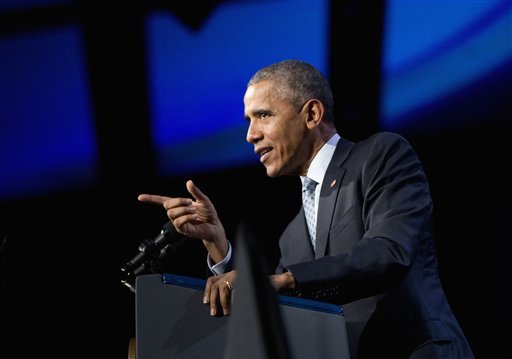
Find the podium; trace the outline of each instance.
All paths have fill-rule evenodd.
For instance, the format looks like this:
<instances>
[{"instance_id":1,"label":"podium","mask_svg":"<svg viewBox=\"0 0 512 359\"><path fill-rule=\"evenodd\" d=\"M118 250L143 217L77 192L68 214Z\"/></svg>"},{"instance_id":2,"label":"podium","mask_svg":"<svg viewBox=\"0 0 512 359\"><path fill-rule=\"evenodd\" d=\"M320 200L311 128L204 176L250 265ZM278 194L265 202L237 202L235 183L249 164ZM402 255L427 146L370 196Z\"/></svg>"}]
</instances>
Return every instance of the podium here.
<instances>
[{"instance_id":1,"label":"podium","mask_svg":"<svg viewBox=\"0 0 512 359\"><path fill-rule=\"evenodd\" d=\"M212 317L209 313L209 306L202 303L203 291L206 281L200 279L172 274L145 274L136 277L135 284L136 359L183 358L224 358L228 336L228 329L231 316L222 316ZM276 295L292 358L350 358L342 306L311 300L281 295ZM235 292L233 307L237 305Z\"/></svg>"}]
</instances>

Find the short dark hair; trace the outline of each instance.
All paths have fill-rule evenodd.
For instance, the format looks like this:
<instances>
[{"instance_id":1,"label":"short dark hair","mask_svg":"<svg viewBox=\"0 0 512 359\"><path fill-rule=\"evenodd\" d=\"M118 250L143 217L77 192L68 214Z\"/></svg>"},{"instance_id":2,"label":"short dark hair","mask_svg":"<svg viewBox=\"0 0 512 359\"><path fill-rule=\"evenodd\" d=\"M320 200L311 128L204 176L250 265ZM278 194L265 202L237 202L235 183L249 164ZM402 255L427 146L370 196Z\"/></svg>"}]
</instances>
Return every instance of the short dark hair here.
<instances>
[{"instance_id":1,"label":"short dark hair","mask_svg":"<svg viewBox=\"0 0 512 359\"><path fill-rule=\"evenodd\" d=\"M299 60L285 60L267 66L259 70L252 76L247 85L248 87L262 81L269 80L278 84L278 95L289 101L299 110L304 103L310 99L317 99L323 103L325 111L324 118L327 122L334 122L333 94L329 83L322 73L316 68L310 64Z\"/></svg>"}]
</instances>

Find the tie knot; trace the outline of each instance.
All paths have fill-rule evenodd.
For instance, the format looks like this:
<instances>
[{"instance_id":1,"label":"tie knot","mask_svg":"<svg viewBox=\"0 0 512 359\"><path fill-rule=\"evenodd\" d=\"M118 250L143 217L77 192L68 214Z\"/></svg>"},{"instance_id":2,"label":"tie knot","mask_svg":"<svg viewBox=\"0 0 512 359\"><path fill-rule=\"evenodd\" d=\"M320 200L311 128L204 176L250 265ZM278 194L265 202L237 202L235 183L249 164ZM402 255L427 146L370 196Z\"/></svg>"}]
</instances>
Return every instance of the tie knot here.
<instances>
[{"instance_id":1,"label":"tie knot","mask_svg":"<svg viewBox=\"0 0 512 359\"><path fill-rule=\"evenodd\" d=\"M304 177L303 187L303 191L310 191L308 192L314 191L315 188L317 184L318 183L308 177Z\"/></svg>"}]
</instances>

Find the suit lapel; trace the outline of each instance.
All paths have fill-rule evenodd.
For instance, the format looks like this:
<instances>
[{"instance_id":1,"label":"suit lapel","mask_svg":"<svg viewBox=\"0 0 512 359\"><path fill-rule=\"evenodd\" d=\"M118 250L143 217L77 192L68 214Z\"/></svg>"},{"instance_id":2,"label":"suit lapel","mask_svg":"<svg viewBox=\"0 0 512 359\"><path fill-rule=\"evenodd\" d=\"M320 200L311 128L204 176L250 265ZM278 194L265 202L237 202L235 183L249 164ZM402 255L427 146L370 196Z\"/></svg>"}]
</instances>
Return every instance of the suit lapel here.
<instances>
[{"instance_id":1,"label":"suit lapel","mask_svg":"<svg viewBox=\"0 0 512 359\"><path fill-rule=\"evenodd\" d=\"M348 141L341 138L337 146L332 159L327 169L323 182L321 190L317 220L317 229L316 242L315 259L325 256L328 240L329 233L339 191L346 169L341 167L349 155L354 143Z\"/></svg>"}]
</instances>

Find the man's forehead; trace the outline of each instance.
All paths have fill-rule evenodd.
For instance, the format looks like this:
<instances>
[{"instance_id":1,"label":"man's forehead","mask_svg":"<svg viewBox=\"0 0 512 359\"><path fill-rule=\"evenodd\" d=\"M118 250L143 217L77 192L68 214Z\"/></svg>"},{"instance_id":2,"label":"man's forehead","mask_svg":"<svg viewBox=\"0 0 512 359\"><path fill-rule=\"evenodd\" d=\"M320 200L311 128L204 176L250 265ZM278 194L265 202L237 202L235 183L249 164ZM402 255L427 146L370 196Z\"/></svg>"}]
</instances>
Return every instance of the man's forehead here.
<instances>
[{"instance_id":1,"label":"man's forehead","mask_svg":"<svg viewBox=\"0 0 512 359\"><path fill-rule=\"evenodd\" d=\"M255 100L273 102L282 100L282 96L280 96L281 91L279 91L278 85L274 81L266 80L252 85L247 88L244 98L244 102L246 100L252 101Z\"/></svg>"}]
</instances>

